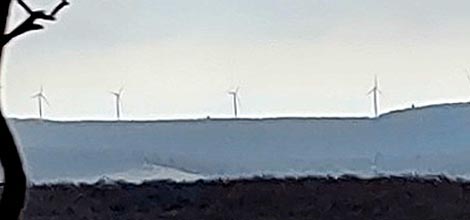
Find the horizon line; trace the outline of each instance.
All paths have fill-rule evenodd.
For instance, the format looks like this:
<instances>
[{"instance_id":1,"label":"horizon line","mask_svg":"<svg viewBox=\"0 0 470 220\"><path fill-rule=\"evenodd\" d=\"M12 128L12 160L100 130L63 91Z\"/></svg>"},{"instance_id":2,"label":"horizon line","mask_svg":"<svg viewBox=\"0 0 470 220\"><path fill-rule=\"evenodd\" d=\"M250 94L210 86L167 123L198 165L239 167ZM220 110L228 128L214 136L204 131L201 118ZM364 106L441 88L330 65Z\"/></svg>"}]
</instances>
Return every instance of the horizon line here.
<instances>
[{"instance_id":1,"label":"horizon line","mask_svg":"<svg viewBox=\"0 0 470 220\"><path fill-rule=\"evenodd\" d=\"M409 107L400 109L396 109L388 111L381 113L378 117L372 116L304 116L300 115L284 116L266 116L224 117L214 117L208 116L204 117L184 118L157 118L141 119L137 118L133 119L113 119L109 118L95 119L60 119L46 118L28 117L6 116L5 118L9 120L20 120L25 121L29 120L34 121L57 122L127 122L159 122L182 121L197 121L212 120L216 121L229 120L239 121L248 120L260 120L293 119L334 119L338 120L342 119L357 120L365 120L363 119L372 120L378 119L394 114L401 113L409 111L426 109L438 107L451 106L457 106L470 104L470 102L439 103L435 104L431 104L420 106Z\"/></svg>"}]
</instances>

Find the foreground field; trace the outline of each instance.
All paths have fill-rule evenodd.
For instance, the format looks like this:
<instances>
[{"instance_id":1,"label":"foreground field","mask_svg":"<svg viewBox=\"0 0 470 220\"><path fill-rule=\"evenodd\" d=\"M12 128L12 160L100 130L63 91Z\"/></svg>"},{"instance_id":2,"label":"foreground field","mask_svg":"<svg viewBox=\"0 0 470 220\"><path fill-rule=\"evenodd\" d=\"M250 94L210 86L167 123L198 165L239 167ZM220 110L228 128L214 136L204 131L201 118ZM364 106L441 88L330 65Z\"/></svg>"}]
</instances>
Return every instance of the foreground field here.
<instances>
[{"instance_id":1,"label":"foreground field","mask_svg":"<svg viewBox=\"0 0 470 220\"><path fill-rule=\"evenodd\" d=\"M371 179L361 179L350 176L344 176L339 178L315 177L277 179L267 178L256 178L248 180L233 180L201 181L190 183L177 183L165 181L147 182L139 185L124 183L108 183L104 181L89 185L82 184L76 185L67 184L39 185L31 188L25 216L25 220L84 219L133 219L182 219L193 220L230 219L239 220L274 219L291 220L314 219L320 220L349 219L398 219L402 220L413 219L419 220L426 219L470 219L470 183L462 181L451 181L444 177L387 177Z\"/></svg>"}]
</instances>

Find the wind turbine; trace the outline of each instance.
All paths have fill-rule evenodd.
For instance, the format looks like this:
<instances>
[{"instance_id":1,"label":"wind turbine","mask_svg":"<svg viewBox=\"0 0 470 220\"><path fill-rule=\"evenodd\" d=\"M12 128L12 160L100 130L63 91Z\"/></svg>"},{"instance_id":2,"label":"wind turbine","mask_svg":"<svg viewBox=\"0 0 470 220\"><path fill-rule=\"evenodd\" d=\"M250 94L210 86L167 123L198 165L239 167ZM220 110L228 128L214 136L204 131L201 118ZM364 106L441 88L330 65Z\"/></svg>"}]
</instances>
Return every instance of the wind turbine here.
<instances>
[{"instance_id":1,"label":"wind turbine","mask_svg":"<svg viewBox=\"0 0 470 220\"><path fill-rule=\"evenodd\" d=\"M468 68L465 68L466 76L468 81L470 82L470 72Z\"/></svg>"},{"instance_id":2,"label":"wind turbine","mask_svg":"<svg viewBox=\"0 0 470 220\"><path fill-rule=\"evenodd\" d=\"M235 118L238 117L238 113L239 97L238 95L239 91L239 87L235 88L237 89L228 92L228 95L232 96L233 102L233 109Z\"/></svg>"},{"instance_id":3,"label":"wind turbine","mask_svg":"<svg viewBox=\"0 0 470 220\"><path fill-rule=\"evenodd\" d=\"M464 68L465 73L466 71L466 76L469 83L470 83L470 70L468 68Z\"/></svg>"},{"instance_id":4,"label":"wind turbine","mask_svg":"<svg viewBox=\"0 0 470 220\"><path fill-rule=\"evenodd\" d=\"M33 99L37 99L38 103L39 118L42 119L43 119L43 101L45 101L48 106L49 104L49 103L45 95L44 94L44 90L42 85L39 92L31 97Z\"/></svg>"},{"instance_id":5,"label":"wind turbine","mask_svg":"<svg viewBox=\"0 0 470 220\"><path fill-rule=\"evenodd\" d=\"M373 98L374 112L376 118L379 117L379 101L378 99L380 94L382 93L380 89L379 89L377 76L375 76L374 85L374 86L368 93L368 95L373 94Z\"/></svg>"},{"instance_id":6,"label":"wind turbine","mask_svg":"<svg viewBox=\"0 0 470 220\"><path fill-rule=\"evenodd\" d=\"M115 96L116 113L117 120L120 120L121 114L121 99L122 93L124 89L122 86L117 92L110 92L111 94Z\"/></svg>"}]
</instances>

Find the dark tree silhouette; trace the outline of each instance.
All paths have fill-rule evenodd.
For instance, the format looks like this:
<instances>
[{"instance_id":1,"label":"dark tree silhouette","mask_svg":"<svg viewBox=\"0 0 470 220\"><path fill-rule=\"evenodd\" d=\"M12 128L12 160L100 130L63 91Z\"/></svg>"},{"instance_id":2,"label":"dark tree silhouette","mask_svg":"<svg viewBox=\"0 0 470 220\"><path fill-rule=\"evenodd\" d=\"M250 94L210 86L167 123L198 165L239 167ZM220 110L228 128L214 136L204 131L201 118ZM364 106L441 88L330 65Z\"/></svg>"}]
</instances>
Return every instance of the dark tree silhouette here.
<instances>
[{"instance_id":1,"label":"dark tree silhouette","mask_svg":"<svg viewBox=\"0 0 470 220\"><path fill-rule=\"evenodd\" d=\"M21 214L25 201L27 183L26 182L26 177L19 152L2 112L0 111L0 159L4 174L4 182L3 191L0 202L0 219L13 220L17 220ZM18 3L30 16L9 33L5 33L11 4L13 0L0 0L0 66L4 47L13 39L30 31L39 30L45 28L41 25L34 22L38 20L54 21L57 14L60 10L69 4L66 0L62 0L49 14L42 10L33 10L22 0L17 0Z\"/></svg>"}]
</instances>

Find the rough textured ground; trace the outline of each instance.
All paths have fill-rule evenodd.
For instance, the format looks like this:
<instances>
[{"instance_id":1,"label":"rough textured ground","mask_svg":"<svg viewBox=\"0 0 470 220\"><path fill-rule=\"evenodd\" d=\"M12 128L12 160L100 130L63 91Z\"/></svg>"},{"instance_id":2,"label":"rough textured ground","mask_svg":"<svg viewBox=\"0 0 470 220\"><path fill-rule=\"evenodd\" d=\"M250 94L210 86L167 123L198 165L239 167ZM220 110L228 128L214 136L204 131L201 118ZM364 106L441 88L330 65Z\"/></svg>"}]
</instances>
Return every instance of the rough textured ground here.
<instances>
[{"instance_id":1,"label":"rough textured ground","mask_svg":"<svg viewBox=\"0 0 470 220\"><path fill-rule=\"evenodd\" d=\"M265 220L272 219L293 220L314 219L318 220L353 219L362 220L366 219L385 220L398 219L403 220L412 219L421 220L444 219L470 219L470 184L462 181L451 181L444 177L425 178L409 177L388 177L365 180L349 176L344 176L339 178L319 177L277 179L261 178L246 180L222 181L200 181L192 183L176 183L165 181L148 182L140 185L121 183L108 184L101 182L91 185L74 185L66 184L33 186L30 191L25 220L52 220L56 219L73 220L97 219L132 220L144 219L231 220Z\"/></svg>"}]
</instances>

